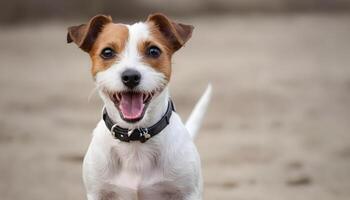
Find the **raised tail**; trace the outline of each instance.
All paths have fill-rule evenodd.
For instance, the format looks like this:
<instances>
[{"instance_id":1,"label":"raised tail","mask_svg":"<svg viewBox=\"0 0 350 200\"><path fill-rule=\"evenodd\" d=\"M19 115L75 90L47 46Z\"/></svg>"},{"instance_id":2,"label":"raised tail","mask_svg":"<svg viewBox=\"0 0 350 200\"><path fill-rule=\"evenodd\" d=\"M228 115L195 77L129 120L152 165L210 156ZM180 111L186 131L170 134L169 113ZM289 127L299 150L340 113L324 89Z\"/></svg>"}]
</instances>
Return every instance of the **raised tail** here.
<instances>
[{"instance_id":1,"label":"raised tail","mask_svg":"<svg viewBox=\"0 0 350 200\"><path fill-rule=\"evenodd\" d=\"M191 113L185 125L190 134L192 138L195 138L199 129L201 125L202 120L204 116L211 98L212 88L211 84L209 84L206 90L197 103Z\"/></svg>"}]
</instances>

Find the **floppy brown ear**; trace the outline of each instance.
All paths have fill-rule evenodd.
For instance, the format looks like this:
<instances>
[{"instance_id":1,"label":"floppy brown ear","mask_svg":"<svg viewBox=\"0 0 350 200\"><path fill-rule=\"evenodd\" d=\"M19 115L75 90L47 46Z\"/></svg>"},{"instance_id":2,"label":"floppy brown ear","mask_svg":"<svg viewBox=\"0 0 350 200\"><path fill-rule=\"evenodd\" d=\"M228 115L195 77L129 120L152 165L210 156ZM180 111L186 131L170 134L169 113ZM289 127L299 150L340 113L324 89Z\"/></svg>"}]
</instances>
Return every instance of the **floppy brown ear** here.
<instances>
[{"instance_id":1,"label":"floppy brown ear","mask_svg":"<svg viewBox=\"0 0 350 200\"><path fill-rule=\"evenodd\" d=\"M102 30L103 26L107 24L112 22L112 18L110 16L102 15L98 15L94 17L86 24L82 24L77 26L72 26L68 28L67 39L67 43L75 42L81 49L87 52L91 50L92 46L98 35Z\"/></svg>"},{"instance_id":2,"label":"floppy brown ear","mask_svg":"<svg viewBox=\"0 0 350 200\"><path fill-rule=\"evenodd\" d=\"M171 20L166 16L164 14L158 13L154 13L156 14L149 15L147 21L148 22L152 22L158 27L160 31L170 42L172 46L174 51L176 51L182 47L190 38L192 34L192 32L194 28L192 25L188 25L180 23L177 23Z\"/></svg>"}]
</instances>

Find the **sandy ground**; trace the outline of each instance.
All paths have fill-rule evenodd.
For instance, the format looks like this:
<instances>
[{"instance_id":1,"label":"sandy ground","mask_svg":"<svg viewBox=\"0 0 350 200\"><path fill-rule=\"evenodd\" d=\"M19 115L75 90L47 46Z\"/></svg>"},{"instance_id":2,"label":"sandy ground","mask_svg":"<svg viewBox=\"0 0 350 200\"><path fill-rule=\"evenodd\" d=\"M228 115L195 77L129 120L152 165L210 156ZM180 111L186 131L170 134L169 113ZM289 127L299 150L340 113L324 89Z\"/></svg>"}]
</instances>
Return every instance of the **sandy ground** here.
<instances>
[{"instance_id":1,"label":"sandy ground","mask_svg":"<svg viewBox=\"0 0 350 200\"><path fill-rule=\"evenodd\" d=\"M214 97L200 134L196 141L201 155L205 182L205 199L226 200L313 200L348 200L350 196L350 15L304 15L270 15L201 17L183 20L196 26L194 37L174 58L174 69L171 91L179 113L185 118L209 81L214 85ZM48 199L52 200L73 199L85 199L81 176L81 162L90 140L92 130L100 117L101 103L96 94L88 102L88 97L94 86L90 76L88 56L72 45L65 44L65 28L73 22L56 23L27 25L16 27L2 27L0 33L0 190L0 200L29 200Z\"/></svg>"}]
</instances>

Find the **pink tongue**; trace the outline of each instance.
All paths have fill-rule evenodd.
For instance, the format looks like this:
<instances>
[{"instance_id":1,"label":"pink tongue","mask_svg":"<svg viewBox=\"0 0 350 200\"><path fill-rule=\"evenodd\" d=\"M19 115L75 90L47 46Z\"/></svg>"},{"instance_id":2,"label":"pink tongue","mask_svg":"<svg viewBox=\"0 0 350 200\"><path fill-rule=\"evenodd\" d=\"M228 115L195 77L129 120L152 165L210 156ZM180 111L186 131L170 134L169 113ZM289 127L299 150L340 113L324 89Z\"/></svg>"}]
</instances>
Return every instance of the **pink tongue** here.
<instances>
[{"instance_id":1,"label":"pink tongue","mask_svg":"<svg viewBox=\"0 0 350 200\"><path fill-rule=\"evenodd\" d=\"M143 97L142 93L122 93L119 108L122 113L124 118L129 119L136 119L141 117L144 106L143 101Z\"/></svg>"}]
</instances>

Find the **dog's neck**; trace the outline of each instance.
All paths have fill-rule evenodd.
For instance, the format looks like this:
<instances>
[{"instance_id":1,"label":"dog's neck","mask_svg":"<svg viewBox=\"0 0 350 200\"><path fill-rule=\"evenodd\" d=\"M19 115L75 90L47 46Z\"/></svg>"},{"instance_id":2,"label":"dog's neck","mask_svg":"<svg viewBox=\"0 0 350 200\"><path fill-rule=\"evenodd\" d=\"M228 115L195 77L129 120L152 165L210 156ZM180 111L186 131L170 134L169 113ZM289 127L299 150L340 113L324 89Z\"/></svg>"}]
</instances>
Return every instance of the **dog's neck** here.
<instances>
[{"instance_id":1,"label":"dog's neck","mask_svg":"<svg viewBox=\"0 0 350 200\"><path fill-rule=\"evenodd\" d=\"M119 126L123 128L131 129L140 128L144 128L149 127L153 125L159 121L165 113L167 109L169 101L169 96L168 87L165 87L162 92L151 100L150 104L149 104L143 119L138 122L134 123L129 123L124 121L121 117L118 111L113 103L104 99L105 107L110 118Z\"/></svg>"}]
</instances>

